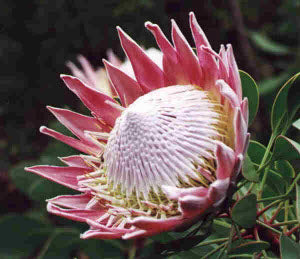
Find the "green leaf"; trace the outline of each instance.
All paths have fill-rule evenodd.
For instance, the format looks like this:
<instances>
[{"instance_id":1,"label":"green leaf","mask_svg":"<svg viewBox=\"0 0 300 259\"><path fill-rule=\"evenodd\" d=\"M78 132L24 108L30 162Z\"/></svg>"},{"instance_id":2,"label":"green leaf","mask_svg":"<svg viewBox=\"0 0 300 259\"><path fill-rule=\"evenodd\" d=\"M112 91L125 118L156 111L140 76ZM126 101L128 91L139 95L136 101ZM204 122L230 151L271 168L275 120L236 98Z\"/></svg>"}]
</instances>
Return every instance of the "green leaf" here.
<instances>
[{"instance_id":1,"label":"green leaf","mask_svg":"<svg viewBox=\"0 0 300 259\"><path fill-rule=\"evenodd\" d=\"M265 185L270 187L270 189L265 188L263 191L263 198L272 197L272 196L281 195L285 193L286 189L285 190L286 185L284 184L284 180L282 176L278 173L274 171L269 169L267 173L268 173L267 179L266 182L267 185ZM261 176L262 177L263 177L262 173Z\"/></svg>"},{"instance_id":2,"label":"green leaf","mask_svg":"<svg viewBox=\"0 0 300 259\"><path fill-rule=\"evenodd\" d=\"M277 171L289 184L291 181L291 179L295 177L295 173L294 169L290 163L288 161L284 160L279 160L275 162L276 173Z\"/></svg>"},{"instance_id":3,"label":"green leaf","mask_svg":"<svg viewBox=\"0 0 300 259\"><path fill-rule=\"evenodd\" d=\"M256 141L250 140L250 142L247 153L253 163L258 164L260 164L264 155L265 151L266 151L266 147L262 144Z\"/></svg>"},{"instance_id":4,"label":"green leaf","mask_svg":"<svg viewBox=\"0 0 300 259\"><path fill-rule=\"evenodd\" d=\"M36 162L34 161L25 161L27 162L22 162L13 167L9 172L9 175L12 181L18 189L24 193L24 194L28 194L29 190L30 187L32 183L40 179L41 179L41 177L31 173L25 171L24 168L25 167L27 166L36 164Z\"/></svg>"},{"instance_id":5,"label":"green leaf","mask_svg":"<svg viewBox=\"0 0 300 259\"><path fill-rule=\"evenodd\" d=\"M273 76L270 78L268 78L258 83L260 95L265 95L269 94L281 86L289 77L290 73L286 72L282 73L277 76Z\"/></svg>"},{"instance_id":6,"label":"green leaf","mask_svg":"<svg viewBox=\"0 0 300 259\"><path fill-rule=\"evenodd\" d=\"M257 85L254 79L247 73L241 70L239 71L242 85L243 97L247 97L248 98L249 110L249 125L252 123L256 115L258 109L259 101L259 94Z\"/></svg>"},{"instance_id":7,"label":"green leaf","mask_svg":"<svg viewBox=\"0 0 300 259\"><path fill-rule=\"evenodd\" d=\"M29 198L35 201L43 202L45 200L53 197L58 195L69 194L73 194L78 193L68 188L56 183L50 181L37 175L30 172L24 171L24 167L37 164L40 164L40 162L32 161L24 162L20 163L14 167L9 171L9 175L11 179L15 186L25 194L29 196Z\"/></svg>"},{"instance_id":8,"label":"green leaf","mask_svg":"<svg viewBox=\"0 0 300 259\"><path fill-rule=\"evenodd\" d=\"M282 259L286 259L299 258L300 250L300 246L288 237L283 235L281 235L280 240L280 251L281 257Z\"/></svg>"},{"instance_id":9,"label":"green leaf","mask_svg":"<svg viewBox=\"0 0 300 259\"><path fill-rule=\"evenodd\" d=\"M0 252L1 259L20 259L19 255L14 255L8 254L10 255L6 254Z\"/></svg>"},{"instance_id":10,"label":"green leaf","mask_svg":"<svg viewBox=\"0 0 300 259\"><path fill-rule=\"evenodd\" d=\"M229 223L227 223L225 219L221 219L217 220L214 220L212 227L212 235L209 237L214 239L223 238L227 238L230 232L231 226Z\"/></svg>"},{"instance_id":11,"label":"green leaf","mask_svg":"<svg viewBox=\"0 0 300 259\"><path fill-rule=\"evenodd\" d=\"M13 257L18 255L18 258L29 258L32 254L36 248L43 244L51 230L47 225L37 220L23 216L13 215L8 215L0 218L0 228L2 232L5 237L1 238L0 255L2 259L2 254Z\"/></svg>"},{"instance_id":12,"label":"green leaf","mask_svg":"<svg viewBox=\"0 0 300 259\"><path fill-rule=\"evenodd\" d=\"M298 222L300 225L300 184L296 183L296 213Z\"/></svg>"},{"instance_id":13,"label":"green leaf","mask_svg":"<svg viewBox=\"0 0 300 259\"><path fill-rule=\"evenodd\" d=\"M210 232L206 232L205 234L201 235L197 235L186 238L181 239L179 240L175 240L178 242L172 242L174 245L180 247L180 250L188 250L195 246L207 238L210 234Z\"/></svg>"},{"instance_id":14,"label":"green leaf","mask_svg":"<svg viewBox=\"0 0 300 259\"><path fill-rule=\"evenodd\" d=\"M237 223L239 225L245 228L250 228L255 225L256 221L256 195L254 194L249 194L241 199L233 206L231 214L233 221Z\"/></svg>"},{"instance_id":15,"label":"green leaf","mask_svg":"<svg viewBox=\"0 0 300 259\"><path fill-rule=\"evenodd\" d=\"M58 258L69 258L72 251L76 249L77 248L75 245L75 241L79 239L79 231L76 229L65 229L62 228L58 229L54 229L52 233L48 237L47 241L44 243L42 248L39 252L40 259L41 258L45 259Z\"/></svg>"},{"instance_id":16,"label":"green leaf","mask_svg":"<svg viewBox=\"0 0 300 259\"><path fill-rule=\"evenodd\" d=\"M170 259L181 259L182 257L181 258L182 255L183 254L179 255L172 255L166 258ZM162 255L161 258L164 258ZM186 255L185 253L185 258L186 256ZM187 258L191 258L189 257L187 257Z\"/></svg>"},{"instance_id":17,"label":"green leaf","mask_svg":"<svg viewBox=\"0 0 300 259\"><path fill-rule=\"evenodd\" d=\"M120 248L120 244L119 246L115 245L121 241L117 240L102 240L94 239L86 240L78 239L78 240L75 245L78 248L82 251L90 258L101 258L118 259L123 257L124 256Z\"/></svg>"},{"instance_id":18,"label":"green leaf","mask_svg":"<svg viewBox=\"0 0 300 259\"><path fill-rule=\"evenodd\" d=\"M250 155L246 155L246 156L243 162L242 169L242 173L245 178L249 181L254 182L259 182L259 175L257 174L253 164L249 156Z\"/></svg>"},{"instance_id":19,"label":"green leaf","mask_svg":"<svg viewBox=\"0 0 300 259\"><path fill-rule=\"evenodd\" d=\"M177 237L173 237L172 234L173 233L164 232L157 235L153 235L155 236L150 237L150 239L155 241L158 242L163 242L161 243L172 241Z\"/></svg>"},{"instance_id":20,"label":"green leaf","mask_svg":"<svg viewBox=\"0 0 300 259\"><path fill-rule=\"evenodd\" d=\"M244 254L242 253L252 254L256 252L260 252L261 251L269 248L270 246L271 245L267 242L261 241L250 241L243 243L233 247L230 252L230 254Z\"/></svg>"},{"instance_id":21,"label":"green leaf","mask_svg":"<svg viewBox=\"0 0 300 259\"><path fill-rule=\"evenodd\" d=\"M261 49L266 52L276 55L285 55L290 53L292 51L286 46L273 41L266 36L258 32L251 32L250 35L251 38L256 45Z\"/></svg>"},{"instance_id":22,"label":"green leaf","mask_svg":"<svg viewBox=\"0 0 300 259\"><path fill-rule=\"evenodd\" d=\"M57 183L51 181L47 179L40 177L38 177L40 178L30 185L30 187L28 191L28 195L32 200L43 202L48 199L59 195L78 194L78 192L77 192Z\"/></svg>"},{"instance_id":23,"label":"green leaf","mask_svg":"<svg viewBox=\"0 0 300 259\"><path fill-rule=\"evenodd\" d=\"M300 144L284 136L281 135L276 138L273 151L273 156L272 158L274 161L279 160L295 160L300 158Z\"/></svg>"},{"instance_id":24,"label":"green leaf","mask_svg":"<svg viewBox=\"0 0 300 259\"><path fill-rule=\"evenodd\" d=\"M271 116L271 125L273 132L279 133L286 127L287 121L286 116L291 121L296 112L300 105L299 98L300 98L298 89L295 88L296 83L299 83L298 78L300 73L298 73L289 79L279 91L275 99L272 107ZM293 85L294 93L289 93Z\"/></svg>"},{"instance_id":25,"label":"green leaf","mask_svg":"<svg viewBox=\"0 0 300 259\"><path fill-rule=\"evenodd\" d=\"M50 224L49 215L47 211L46 211L44 207L41 208L37 207L36 209L32 209L26 212L25 216L31 219L37 220L42 223L49 225Z\"/></svg>"},{"instance_id":26,"label":"green leaf","mask_svg":"<svg viewBox=\"0 0 300 259\"><path fill-rule=\"evenodd\" d=\"M186 257L183 255L186 255L186 253L181 253L179 254L183 256L180 258L193 258L197 259L201 258L207 254L208 253L212 251L212 250L216 247L212 245L208 245L206 246L197 246L186 252L188 252L193 253L189 255L191 256ZM214 254L208 258L212 259L216 259L217 258L217 254Z\"/></svg>"},{"instance_id":27,"label":"green leaf","mask_svg":"<svg viewBox=\"0 0 300 259\"><path fill-rule=\"evenodd\" d=\"M293 126L299 130L300 130L300 118L294 122L293 125Z\"/></svg>"},{"instance_id":28,"label":"green leaf","mask_svg":"<svg viewBox=\"0 0 300 259\"><path fill-rule=\"evenodd\" d=\"M82 253L90 258L103 258L116 259L122 257L121 251L119 246L115 245L116 240L99 240L95 239L89 240L83 240L79 238L80 234L80 230L73 228L57 228L52 231L48 238L39 251L38 256L43 259L62 258L71 258L71 254L75 258L75 253Z\"/></svg>"},{"instance_id":29,"label":"green leaf","mask_svg":"<svg viewBox=\"0 0 300 259\"><path fill-rule=\"evenodd\" d=\"M30 199L41 202L58 195L69 194L73 194L78 193L68 188L56 183L50 181L42 177L26 171L25 171L23 167L38 163L36 162L23 162L12 168L9 172L10 177L12 181L16 186L20 190L24 193L28 195Z\"/></svg>"},{"instance_id":30,"label":"green leaf","mask_svg":"<svg viewBox=\"0 0 300 259\"><path fill-rule=\"evenodd\" d=\"M170 241L171 242L163 243L157 242L153 243L154 247L156 247L155 251L162 251L160 252L167 251L177 251L188 250L200 243L202 241L206 239L211 233L212 232L208 230L206 231L205 231L201 234L182 238Z\"/></svg>"}]
</instances>

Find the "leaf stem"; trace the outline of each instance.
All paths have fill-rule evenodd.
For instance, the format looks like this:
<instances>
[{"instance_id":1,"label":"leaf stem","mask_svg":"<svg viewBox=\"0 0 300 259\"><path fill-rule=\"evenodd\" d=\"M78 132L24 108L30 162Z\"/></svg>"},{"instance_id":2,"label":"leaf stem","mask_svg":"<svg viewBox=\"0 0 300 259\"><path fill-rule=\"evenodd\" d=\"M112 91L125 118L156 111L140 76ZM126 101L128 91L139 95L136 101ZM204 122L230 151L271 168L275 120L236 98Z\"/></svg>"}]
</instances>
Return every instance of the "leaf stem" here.
<instances>
[{"instance_id":1,"label":"leaf stem","mask_svg":"<svg viewBox=\"0 0 300 259\"><path fill-rule=\"evenodd\" d=\"M269 165L272 161L272 159L269 159L268 161L264 163L260 168L260 165L256 172L258 174L260 174L268 165L269 167Z\"/></svg>"},{"instance_id":2,"label":"leaf stem","mask_svg":"<svg viewBox=\"0 0 300 259\"><path fill-rule=\"evenodd\" d=\"M276 210L269 221L269 225L270 223L271 225L276 218L278 214L282 208L284 203L282 201L278 206Z\"/></svg>"},{"instance_id":3,"label":"leaf stem","mask_svg":"<svg viewBox=\"0 0 300 259\"><path fill-rule=\"evenodd\" d=\"M136 254L137 249L136 245L136 241L134 240L129 250L128 255L128 259L134 259Z\"/></svg>"},{"instance_id":4,"label":"leaf stem","mask_svg":"<svg viewBox=\"0 0 300 259\"><path fill-rule=\"evenodd\" d=\"M233 222L233 224L235 228L235 230L239 240L242 240L241 231L240 233L239 227L235 224Z\"/></svg>"},{"instance_id":5,"label":"leaf stem","mask_svg":"<svg viewBox=\"0 0 300 259\"><path fill-rule=\"evenodd\" d=\"M222 249L217 258L217 259L221 259L222 258L224 254L226 249L226 244Z\"/></svg>"},{"instance_id":6,"label":"leaf stem","mask_svg":"<svg viewBox=\"0 0 300 259\"><path fill-rule=\"evenodd\" d=\"M238 254L236 255L229 255L228 258L253 258L253 256L252 255L242 254Z\"/></svg>"},{"instance_id":7,"label":"leaf stem","mask_svg":"<svg viewBox=\"0 0 300 259\"><path fill-rule=\"evenodd\" d=\"M208 245L221 243L226 242L230 239L228 238L219 238L221 239L209 240L211 241L202 242L195 247L198 247L204 246Z\"/></svg>"},{"instance_id":8,"label":"leaf stem","mask_svg":"<svg viewBox=\"0 0 300 259\"><path fill-rule=\"evenodd\" d=\"M220 226L222 226L229 229L231 228L231 225L228 223L224 221L220 220L214 220L214 223Z\"/></svg>"},{"instance_id":9,"label":"leaf stem","mask_svg":"<svg viewBox=\"0 0 300 259\"><path fill-rule=\"evenodd\" d=\"M229 238L227 244L227 251L229 252L231 251L231 247L234 235L235 235L235 228L233 223L229 234Z\"/></svg>"},{"instance_id":10,"label":"leaf stem","mask_svg":"<svg viewBox=\"0 0 300 259\"><path fill-rule=\"evenodd\" d=\"M274 141L276 137L276 136L273 132L270 138L269 142L266 148L266 150L263 157L258 169L259 170L263 167L267 159L269 154Z\"/></svg>"},{"instance_id":11,"label":"leaf stem","mask_svg":"<svg viewBox=\"0 0 300 259\"><path fill-rule=\"evenodd\" d=\"M210 252L205 255L199 259L205 259L209 258L209 257L217 252L221 249L226 246L227 243L225 243L217 247Z\"/></svg>"},{"instance_id":12,"label":"leaf stem","mask_svg":"<svg viewBox=\"0 0 300 259\"><path fill-rule=\"evenodd\" d=\"M38 259L42 259L46 253L52 241L55 237L57 233L58 232L54 231L53 232L45 242L41 249L40 250L36 258Z\"/></svg>"},{"instance_id":13,"label":"leaf stem","mask_svg":"<svg viewBox=\"0 0 300 259\"><path fill-rule=\"evenodd\" d=\"M253 255L243 254L238 254L234 255L229 255L228 258L254 258ZM268 259L276 259L278 258L268 257Z\"/></svg>"},{"instance_id":14,"label":"leaf stem","mask_svg":"<svg viewBox=\"0 0 300 259\"><path fill-rule=\"evenodd\" d=\"M285 233L286 236L290 236L292 234L300 228L300 224L299 224L293 228L289 231Z\"/></svg>"},{"instance_id":15,"label":"leaf stem","mask_svg":"<svg viewBox=\"0 0 300 259\"><path fill-rule=\"evenodd\" d=\"M281 195L273 197L264 198L257 200L257 204L258 203L269 201L277 200L287 198L288 195L286 194L282 195Z\"/></svg>"},{"instance_id":16,"label":"leaf stem","mask_svg":"<svg viewBox=\"0 0 300 259\"><path fill-rule=\"evenodd\" d=\"M287 222L288 220L289 206L289 200L286 200L284 206L285 207L284 210L284 221ZM287 232L287 225L284 225L283 233L284 231L284 233Z\"/></svg>"},{"instance_id":17,"label":"leaf stem","mask_svg":"<svg viewBox=\"0 0 300 259\"><path fill-rule=\"evenodd\" d=\"M279 234L280 236L281 232L272 227L267 224L263 223L262 221L256 220L256 223L266 228L267 228L275 233Z\"/></svg>"},{"instance_id":18,"label":"leaf stem","mask_svg":"<svg viewBox=\"0 0 300 259\"><path fill-rule=\"evenodd\" d=\"M246 195L250 194L255 184L253 183L251 183L251 184L246 194Z\"/></svg>"},{"instance_id":19,"label":"leaf stem","mask_svg":"<svg viewBox=\"0 0 300 259\"><path fill-rule=\"evenodd\" d=\"M259 217L264 213L271 208L276 205L276 204L281 202L281 200L276 200L270 204L263 209L259 211L258 210L257 217Z\"/></svg>"},{"instance_id":20,"label":"leaf stem","mask_svg":"<svg viewBox=\"0 0 300 259\"><path fill-rule=\"evenodd\" d=\"M237 186L237 191L249 182L250 181L245 180Z\"/></svg>"},{"instance_id":21,"label":"leaf stem","mask_svg":"<svg viewBox=\"0 0 300 259\"><path fill-rule=\"evenodd\" d=\"M299 223L298 222L298 220L290 220L292 221L287 221L274 224L272 226L276 227L288 225L295 224Z\"/></svg>"},{"instance_id":22,"label":"leaf stem","mask_svg":"<svg viewBox=\"0 0 300 259\"><path fill-rule=\"evenodd\" d=\"M267 159L276 136L273 132L271 136L265 152L261 162L257 171L258 173L265 165L265 163ZM262 179L259 190L258 195L258 199L260 199L262 195L264 186L267 179L268 172L264 171L263 179Z\"/></svg>"},{"instance_id":23,"label":"leaf stem","mask_svg":"<svg viewBox=\"0 0 300 259\"><path fill-rule=\"evenodd\" d=\"M295 178L290 186L287 191L286 194L289 194L293 189L296 184L300 178L300 174L298 174L296 178Z\"/></svg>"},{"instance_id":24,"label":"leaf stem","mask_svg":"<svg viewBox=\"0 0 300 259\"><path fill-rule=\"evenodd\" d=\"M254 235L256 240L259 241L260 241L260 237L259 236L257 227L255 227L254 230ZM261 251L261 252L264 256L264 258L268 258L267 255L266 251L264 250Z\"/></svg>"}]
</instances>

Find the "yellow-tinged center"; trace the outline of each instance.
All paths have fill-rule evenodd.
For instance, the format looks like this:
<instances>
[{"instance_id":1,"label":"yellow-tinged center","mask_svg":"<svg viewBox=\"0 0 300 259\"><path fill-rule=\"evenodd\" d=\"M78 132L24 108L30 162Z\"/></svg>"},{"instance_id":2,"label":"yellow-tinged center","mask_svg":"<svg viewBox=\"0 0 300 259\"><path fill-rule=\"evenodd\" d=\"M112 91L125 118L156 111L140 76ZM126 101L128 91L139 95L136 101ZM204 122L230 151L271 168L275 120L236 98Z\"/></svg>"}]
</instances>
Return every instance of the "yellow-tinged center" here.
<instances>
[{"instance_id":1,"label":"yellow-tinged center","mask_svg":"<svg viewBox=\"0 0 300 259\"><path fill-rule=\"evenodd\" d=\"M178 206L176 202L170 201L162 191L161 186L165 185L183 188L203 186L208 187L216 178L215 172L216 166L214 151L219 140L229 146L233 146L232 116L228 116L229 107L223 104L213 94L191 85L177 85L158 89L140 97L122 112L110 134L102 157L103 161L100 167L95 166L96 158L88 159L95 167L95 172L86 175L78 182L82 187L92 189L96 200L104 203L108 201L113 205L136 210L142 215L143 213L161 218L176 215Z\"/></svg>"}]
</instances>

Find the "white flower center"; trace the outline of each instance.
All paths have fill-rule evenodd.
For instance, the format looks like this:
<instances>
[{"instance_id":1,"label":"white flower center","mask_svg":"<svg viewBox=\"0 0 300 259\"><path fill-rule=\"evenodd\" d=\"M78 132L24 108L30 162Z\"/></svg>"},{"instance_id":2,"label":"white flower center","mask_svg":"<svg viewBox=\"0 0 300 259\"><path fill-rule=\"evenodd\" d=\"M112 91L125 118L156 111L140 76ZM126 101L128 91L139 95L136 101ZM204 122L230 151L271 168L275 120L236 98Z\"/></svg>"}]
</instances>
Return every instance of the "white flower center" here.
<instances>
[{"instance_id":1,"label":"white flower center","mask_svg":"<svg viewBox=\"0 0 300 259\"><path fill-rule=\"evenodd\" d=\"M191 85L177 85L158 89L142 96L129 106L116 121L115 125L110 134L104 154L104 166L106 170L108 183L115 190L119 190L128 197L135 192L137 196L147 199L149 193L153 191L158 194L162 185L178 186L187 185L194 186L207 185L209 177L213 177L214 163L214 152L217 140L223 140L226 135L226 119L222 110L222 106L211 98L208 93ZM204 170L208 176L203 178Z\"/></svg>"}]
</instances>

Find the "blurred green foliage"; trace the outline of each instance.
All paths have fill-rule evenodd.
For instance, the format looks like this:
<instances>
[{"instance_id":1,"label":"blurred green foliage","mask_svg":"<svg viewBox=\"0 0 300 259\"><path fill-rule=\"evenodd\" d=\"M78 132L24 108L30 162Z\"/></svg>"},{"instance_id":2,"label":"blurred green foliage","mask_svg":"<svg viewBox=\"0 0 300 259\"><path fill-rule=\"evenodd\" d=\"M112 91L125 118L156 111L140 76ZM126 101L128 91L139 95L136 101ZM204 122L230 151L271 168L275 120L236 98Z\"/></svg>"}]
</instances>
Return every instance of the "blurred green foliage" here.
<instances>
[{"instance_id":1,"label":"blurred green foliage","mask_svg":"<svg viewBox=\"0 0 300 259\"><path fill-rule=\"evenodd\" d=\"M6 234L0 245L0 258L67 258L71 256L79 258L121 258L121 251L126 254L126 243L117 241L80 240L78 235L86 229L86 225L73 222L49 215L45 212L45 199L72 192L66 188L24 171L23 167L38 164L62 165L56 157L71 155L77 153L71 148L38 133L39 125L44 124L65 133L65 129L57 123L44 107L49 105L69 108L86 113L74 95L68 91L59 78L59 73L69 73L65 66L67 60L75 61L77 55L82 54L88 58L95 67L102 66L100 59L106 56L106 50L112 48L120 57L124 58L114 26L119 25L138 42L146 47L156 46L152 36L144 28L143 23L148 20L159 24L170 40L170 18L175 18L187 38L191 42L191 36L188 30L188 12L193 10L214 48L218 50L220 43L232 43L239 67L255 77L260 94L260 107L251 129L252 138L266 144L271 131L270 120L272 103L279 88L289 77L299 71L300 63L300 2L295 0L281 1L277 0L271 1L239 1L248 39L252 49L256 70L252 71L249 59L242 54L243 46L238 39L236 25L232 17L232 11L226 1L208 1L204 4L196 1L166 0L120 0L85 1L73 0L33 1L0 0L0 58L1 73L0 80L0 124L0 147L3 153L0 163L1 208L0 229ZM290 181L282 185L282 180L288 180L279 170L290 166L280 161L276 168L270 168L272 175L263 197L285 193ZM249 148L249 167L257 169L265 151L265 147L257 142L252 141ZM217 246L210 245L203 247L196 247L189 251L182 251L168 258L198 258ZM230 229L213 224L212 234L207 240L227 237ZM158 239L165 242L174 238L175 233L158 236L149 241L150 245ZM287 132L288 137L299 140L299 136L295 136L296 128ZM286 246L295 246L285 239ZM256 243L255 247L265 245ZM294 124L299 128L299 121Z\"/></svg>"}]
</instances>

